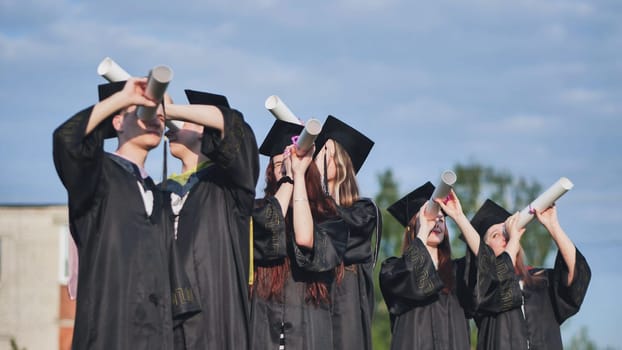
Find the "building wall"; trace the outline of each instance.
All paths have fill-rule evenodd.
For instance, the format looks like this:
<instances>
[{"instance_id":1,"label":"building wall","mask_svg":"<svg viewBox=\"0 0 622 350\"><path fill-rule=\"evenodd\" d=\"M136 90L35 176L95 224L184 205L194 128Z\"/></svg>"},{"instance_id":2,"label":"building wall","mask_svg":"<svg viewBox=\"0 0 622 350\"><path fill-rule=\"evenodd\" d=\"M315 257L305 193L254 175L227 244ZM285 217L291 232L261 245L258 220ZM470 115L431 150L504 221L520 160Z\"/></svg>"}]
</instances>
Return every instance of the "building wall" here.
<instances>
[{"instance_id":1,"label":"building wall","mask_svg":"<svg viewBox=\"0 0 622 350\"><path fill-rule=\"evenodd\" d=\"M34 350L42 349L47 350L59 349L60 344L67 340L59 338L61 334L71 333L72 323L71 310L71 302L61 304L66 292L62 285L62 243L63 231L67 231L68 215L66 205L58 206L0 206L0 350L10 349L10 339L14 338L21 349Z\"/></svg>"}]
</instances>

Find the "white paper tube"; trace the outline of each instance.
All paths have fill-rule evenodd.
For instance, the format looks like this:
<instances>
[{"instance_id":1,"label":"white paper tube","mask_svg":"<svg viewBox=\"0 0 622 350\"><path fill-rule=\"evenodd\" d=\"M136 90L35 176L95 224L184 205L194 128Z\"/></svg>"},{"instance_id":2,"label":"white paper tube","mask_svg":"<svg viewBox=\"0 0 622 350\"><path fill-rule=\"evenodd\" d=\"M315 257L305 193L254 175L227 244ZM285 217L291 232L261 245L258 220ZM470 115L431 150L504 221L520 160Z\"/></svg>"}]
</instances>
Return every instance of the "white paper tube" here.
<instances>
[{"instance_id":1,"label":"white paper tube","mask_svg":"<svg viewBox=\"0 0 622 350\"><path fill-rule=\"evenodd\" d=\"M306 154L312 147L316 139L322 128L321 121L312 118L307 121L304 128L298 137L296 142L297 152L299 156Z\"/></svg>"},{"instance_id":2,"label":"white paper tube","mask_svg":"<svg viewBox=\"0 0 622 350\"><path fill-rule=\"evenodd\" d=\"M145 96L155 101L157 105L153 107L138 106L137 110L137 114L140 119L145 120L149 120L156 117L157 110L157 106L161 102L168 85L172 79L173 75L172 69L163 65L154 67L150 72L149 75L146 88Z\"/></svg>"},{"instance_id":3,"label":"white paper tube","mask_svg":"<svg viewBox=\"0 0 622 350\"><path fill-rule=\"evenodd\" d=\"M283 121L301 125L304 123L298 118L297 118L284 102L276 95L272 95L267 98L264 105L276 118Z\"/></svg>"},{"instance_id":4,"label":"white paper tube","mask_svg":"<svg viewBox=\"0 0 622 350\"><path fill-rule=\"evenodd\" d=\"M114 82L123 81L129 79L131 76L121 67L113 60L109 57L105 57L100 63L97 68L97 73L101 76L110 82Z\"/></svg>"},{"instance_id":5,"label":"white paper tube","mask_svg":"<svg viewBox=\"0 0 622 350\"><path fill-rule=\"evenodd\" d=\"M552 205L552 204L569 190L573 188L574 184L566 177L561 177L560 179L544 192L540 195L519 213L518 225L519 229L525 227L535 216L533 210L541 211L546 209Z\"/></svg>"},{"instance_id":6,"label":"white paper tube","mask_svg":"<svg viewBox=\"0 0 622 350\"><path fill-rule=\"evenodd\" d=\"M438 198L443 199L447 197L452 187L456 181L457 177L455 173L451 170L447 170L442 173L439 181L429 201L425 214L430 217L438 214L440 210L440 205L433 200Z\"/></svg>"}]
</instances>

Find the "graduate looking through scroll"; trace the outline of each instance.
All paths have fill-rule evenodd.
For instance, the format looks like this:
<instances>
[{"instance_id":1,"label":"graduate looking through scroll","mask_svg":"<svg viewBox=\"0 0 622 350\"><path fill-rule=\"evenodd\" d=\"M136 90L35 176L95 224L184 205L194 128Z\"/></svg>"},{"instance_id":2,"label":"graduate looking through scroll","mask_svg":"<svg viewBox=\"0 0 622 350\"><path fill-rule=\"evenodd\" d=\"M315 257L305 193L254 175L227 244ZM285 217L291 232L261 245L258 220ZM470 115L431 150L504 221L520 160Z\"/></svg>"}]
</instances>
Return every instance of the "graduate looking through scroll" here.
<instances>
[{"instance_id":1,"label":"graduate looking through scroll","mask_svg":"<svg viewBox=\"0 0 622 350\"><path fill-rule=\"evenodd\" d=\"M250 311L248 290L249 268L249 229L259 168L258 152L254 133L240 112L230 107L225 96L193 90L184 90L190 104L175 104L167 95L165 105L168 118L184 122L181 128L170 129L165 133L170 142L170 153L181 162L181 173L170 177L161 186L172 207L178 253L183 261L194 291L202 307L202 312L175 329L175 349L250 349L248 324Z\"/></svg>"},{"instance_id":2,"label":"graduate looking through scroll","mask_svg":"<svg viewBox=\"0 0 622 350\"><path fill-rule=\"evenodd\" d=\"M468 321L472 310L471 293L469 286L470 277L465 258L452 260L450 244L445 215L451 217L469 242L478 235L463 212L459 201L453 189L446 199L434 199L442 211L425 215L436 186L428 182L399 200L387 209L405 228L402 249L402 257L390 257L382 263L380 274L380 287L391 318L392 330L391 349L470 349L470 335Z\"/></svg>"},{"instance_id":3,"label":"graduate looking through scroll","mask_svg":"<svg viewBox=\"0 0 622 350\"><path fill-rule=\"evenodd\" d=\"M312 160L313 149L302 155L292 143L292 137L301 134L302 125L276 120L260 148L260 153L270 158L265 177L266 185L263 198L257 200L253 215L254 239L254 253L256 272L252 292L251 332L254 350L294 349L299 350L333 349L333 338L330 309L330 291L336 268L342 260L347 237L342 234L347 228L337 214L333 201L326 197L323 193L318 170Z\"/></svg>"},{"instance_id":4,"label":"graduate looking through scroll","mask_svg":"<svg viewBox=\"0 0 622 350\"><path fill-rule=\"evenodd\" d=\"M68 193L69 216L72 235L77 247L80 261L79 267L76 312L72 349L171 349L173 345L173 315L171 291L170 259L172 246L172 235L167 235L167 220L164 214L162 196L144 170L144 164L150 150L158 146L164 127L164 118L160 107L155 119L141 121L135 113L137 106L157 107L156 103L144 97L147 78L129 78L127 82L99 85L100 102L77 113L55 130L53 137L53 153L56 170ZM104 139L118 138L118 147L114 153L104 152Z\"/></svg>"},{"instance_id":5,"label":"graduate looking through scroll","mask_svg":"<svg viewBox=\"0 0 622 350\"><path fill-rule=\"evenodd\" d=\"M475 292L476 298L476 315L475 320L478 326L478 349L563 349L560 327L565 320L578 312L585 296L591 276L591 271L585 258L578 250L562 228L557 217L557 208L554 204L543 210L534 208L534 213L538 221L547 229L558 248L558 252L553 268L533 268L526 265L520 241L526 230L520 226L520 212L513 215L491 200L486 200L471 221L484 243L480 245L477 261L478 268Z\"/></svg>"},{"instance_id":6,"label":"graduate looking through scroll","mask_svg":"<svg viewBox=\"0 0 622 350\"><path fill-rule=\"evenodd\" d=\"M328 116L316 141L316 148L315 162L322 176L324 189L336 204L339 215L348 225L348 230L341 233L347 237L347 247L343 260L338 269L337 279L332 289L332 316L334 339L333 349L352 350L356 349L371 350L372 345L371 328L375 304L373 280L373 270L378 254L382 225L378 208L370 198L361 198L356 176L374 145L373 141L356 129L333 116ZM376 244L372 247L372 239L376 232Z\"/></svg>"}]
</instances>

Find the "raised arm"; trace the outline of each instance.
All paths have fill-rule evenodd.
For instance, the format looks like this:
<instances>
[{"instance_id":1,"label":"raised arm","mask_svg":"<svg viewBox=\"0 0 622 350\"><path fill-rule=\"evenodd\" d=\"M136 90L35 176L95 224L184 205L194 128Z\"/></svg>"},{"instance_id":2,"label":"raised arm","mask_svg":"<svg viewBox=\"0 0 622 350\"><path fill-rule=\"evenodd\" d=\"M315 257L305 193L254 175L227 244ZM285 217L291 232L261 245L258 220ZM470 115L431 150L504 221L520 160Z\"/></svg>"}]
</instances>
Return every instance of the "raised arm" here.
<instances>
[{"instance_id":1,"label":"raised arm","mask_svg":"<svg viewBox=\"0 0 622 350\"><path fill-rule=\"evenodd\" d=\"M480 237L476 230L473 227L463 211L459 199L453 189L452 189L446 202L441 199L434 199L439 204L441 208L448 216L452 218L462 233L469 248L476 257L478 254L480 241Z\"/></svg>"},{"instance_id":2,"label":"raised arm","mask_svg":"<svg viewBox=\"0 0 622 350\"><path fill-rule=\"evenodd\" d=\"M567 235L560 225L558 220L556 207L554 205L542 211L535 211L536 217L548 231L556 244L562 257L568 268L568 273L567 284L570 285L574 278L576 258L576 248L574 244Z\"/></svg>"},{"instance_id":3,"label":"raised arm","mask_svg":"<svg viewBox=\"0 0 622 350\"><path fill-rule=\"evenodd\" d=\"M504 229L510 237L505 248L505 252L510 256L513 266L516 262L517 256L520 251L521 246L520 244L520 240L525 231L525 228L518 228L519 213L517 212L505 220Z\"/></svg>"},{"instance_id":4,"label":"raised arm","mask_svg":"<svg viewBox=\"0 0 622 350\"><path fill-rule=\"evenodd\" d=\"M195 104L174 104L168 95L165 95L165 106L167 119L180 120L180 121L189 122L213 129L220 132L221 139L224 138L225 131L225 127L223 115L220 109L216 106Z\"/></svg>"},{"instance_id":5,"label":"raised arm","mask_svg":"<svg viewBox=\"0 0 622 350\"><path fill-rule=\"evenodd\" d=\"M150 107L154 107L155 103L144 96L147 78L130 78L127 81L122 90L101 101L94 106L89 119L85 132L85 136L89 134L103 121L108 117L117 111L127 108L134 105L141 105Z\"/></svg>"},{"instance_id":6,"label":"raised arm","mask_svg":"<svg viewBox=\"0 0 622 350\"><path fill-rule=\"evenodd\" d=\"M292 163L292 172L294 177L293 202L293 224L296 244L309 249L313 249L313 229L314 223L307 195L305 176L307 170L313 159L312 158L314 147L303 156L297 155L295 146L288 146L286 153L288 153Z\"/></svg>"}]
</instances>

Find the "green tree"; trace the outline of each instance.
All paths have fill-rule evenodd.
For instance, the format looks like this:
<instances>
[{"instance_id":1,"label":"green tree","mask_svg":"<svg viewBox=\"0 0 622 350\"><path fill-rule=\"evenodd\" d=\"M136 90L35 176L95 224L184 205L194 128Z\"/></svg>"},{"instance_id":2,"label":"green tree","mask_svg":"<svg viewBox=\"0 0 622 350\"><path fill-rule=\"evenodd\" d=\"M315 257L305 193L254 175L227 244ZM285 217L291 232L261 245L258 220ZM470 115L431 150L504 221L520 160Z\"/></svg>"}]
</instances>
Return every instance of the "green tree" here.
<instances>
[{"instance_id":1,"label":"green tree","mask_svg":"<svg viewBox=\"0 0 622 350\"><path fill-rule=\"evenodd\" d=\"M568 348L570 350L597 350L597 347L595 343L589 336L587 327L583 326L572 336L570 344Z\"/></svg>"},{"instance_id":2,"label":"green tree","mask_svg":"<svg viewBox=\"0 0 622 350\"><path fill-rule=\"evenodd\" d=\"M15 339L16 338L11 338L10 341L10 345L12 350L26 350L26 348L22 348L20 349Z\"/></svg>"},{"instance_id":3,"label":"green tree","mask_svg":"<svg viewBox=\"0 0 622 350\"><path fill-rule=\"evenodd\" d=\"M400 223L387 212L386 208L399 199L399 194L398 185L393 176L393 172L389 169L377 175L378 182L380 186L380 190L374 199L380 209L383 222L381 246L377 264L374 273L374 291L376 306L372 327L372 335L373 349L378 350L389 349L390 345L391 334L389 314L387 307L383 300L379 286L378 278L381 262L391 256L396 255L401 246L401 233L404 231Z\"/></svg>"}]
</instances>

